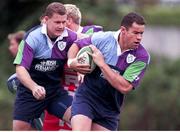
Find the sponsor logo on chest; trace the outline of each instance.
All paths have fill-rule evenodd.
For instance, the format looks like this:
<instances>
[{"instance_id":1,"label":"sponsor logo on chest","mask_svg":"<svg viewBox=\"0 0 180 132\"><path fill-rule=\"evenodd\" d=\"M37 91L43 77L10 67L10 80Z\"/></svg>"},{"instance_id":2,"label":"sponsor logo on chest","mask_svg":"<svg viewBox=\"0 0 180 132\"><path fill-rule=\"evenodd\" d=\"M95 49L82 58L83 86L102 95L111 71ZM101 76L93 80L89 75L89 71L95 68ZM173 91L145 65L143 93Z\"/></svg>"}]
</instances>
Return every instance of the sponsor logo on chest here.
<instances>
[{"instance_id":1,"label":"sponsor logo on chest","mask_svg":"<svg viewBox=\"0 0 180 132\"><path fill-rule=\"evenodd\" d=\"M58 66L56 61L52 60L48 60L46 61L41 61L40 64L36 64L35 66L35 70L43 72L53 71L56 70L56 69Z\"/></svg>"}]
</instances>

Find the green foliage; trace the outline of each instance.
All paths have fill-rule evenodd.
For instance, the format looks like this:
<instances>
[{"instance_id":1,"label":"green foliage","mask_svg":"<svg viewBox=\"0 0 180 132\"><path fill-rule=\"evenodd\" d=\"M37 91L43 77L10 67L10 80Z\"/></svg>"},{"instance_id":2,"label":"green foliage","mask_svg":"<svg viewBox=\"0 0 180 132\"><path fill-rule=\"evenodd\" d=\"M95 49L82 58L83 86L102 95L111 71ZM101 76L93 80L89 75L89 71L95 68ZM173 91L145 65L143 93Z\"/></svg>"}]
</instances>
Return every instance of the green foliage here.
<instances>
[{"instance_id":1,"label":"green foliage","mask_svg":"<svg viewBox=\"0 0 180 132\"><path fill-rule=\"evenodd\" d=\"M156 25L166 25L170 26L171 25L175 26L176 25L180 25L180 9L179 5L171 7L167 6L150 6L146 7L146 8L143 13L145 14L143 15L147 17L146 18L149 24Z\"/></svg>"},{"instance_id":2,"label":"green foliage","mask_svg":"<svg viewBox=\"0 0 180 132\"><path fill-rule=\"evenodd\" d=\"M0 53L0 59L1 63L0 68L0 112L0 130L10 130L12 125L12 113L13 107L12 109L14 99L13 99L14 97L8 90L6 86L6 81L8 77L11 73L15 72L14 66L12 64L13 59L10 55L8 51L8 46L5 40L4 44L5 43L4 45L0 45L1 52ZM3 49L5 50L2 50Z\"/></svg>"}]
</instances>

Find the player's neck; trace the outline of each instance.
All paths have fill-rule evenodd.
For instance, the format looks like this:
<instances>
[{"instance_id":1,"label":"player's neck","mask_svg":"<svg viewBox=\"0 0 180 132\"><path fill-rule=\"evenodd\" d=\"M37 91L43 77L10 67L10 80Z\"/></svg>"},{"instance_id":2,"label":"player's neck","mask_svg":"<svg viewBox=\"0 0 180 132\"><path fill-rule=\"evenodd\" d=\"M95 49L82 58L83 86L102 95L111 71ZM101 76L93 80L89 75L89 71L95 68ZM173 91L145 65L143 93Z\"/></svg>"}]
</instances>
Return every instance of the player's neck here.
<instances>
[{"instance_id":1,"label":"player's neck","mask_svg":"<svg viewBox=\"0 0 180 132\"><path fill-rule=\"evenodd\" d=\"M74 31L74 32L78 32L80 27L81 27L81 26L74 23L72 25L71 23L70 29Z\"/></svg>"},{"instance_id":2,"label":"player's neck","mask_svg":"<svg viewBox=\"0 0 180 132\"><path fill-rule=\"evenodd\" d=\"M122 53L127 50L126 43L125 45L126 42L125 41L122 33L120 33L118 37L118 42L120 46L121 50Z\"/></svg>"},{"instance_id":3,"label":"player's neck","mask_svg":"<svg viewBox=\"0 0 180 132\"><path fill-rule=\"evenodd\" d=\"M78 33L81 33L82 31L82 26L75 24L74 27L74 31Z\"/></svg>"}]
</instances>

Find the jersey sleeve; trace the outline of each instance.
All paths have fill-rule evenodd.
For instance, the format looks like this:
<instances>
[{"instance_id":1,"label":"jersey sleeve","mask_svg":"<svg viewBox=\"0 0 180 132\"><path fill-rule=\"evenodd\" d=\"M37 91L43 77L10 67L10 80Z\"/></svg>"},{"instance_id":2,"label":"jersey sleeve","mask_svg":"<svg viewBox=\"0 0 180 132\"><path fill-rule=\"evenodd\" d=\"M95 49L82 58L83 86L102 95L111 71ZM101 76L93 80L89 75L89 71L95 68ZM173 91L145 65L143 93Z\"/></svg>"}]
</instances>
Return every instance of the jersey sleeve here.
<instances>
[{"instance_id":1,"label":"jersey sleeve","mask_svg":"<svg viewBox=\"0 0 180 132\"><path fill-rule=\"evenodd\" d=\"M87 46L93 43L91 41L91 37L92 36L81 39L75 41L75 45L76 43L78 47L81 48L85 46Z\"/></svg>"},{"instance_id":2,"label":"jersey sleeve","mask_svg":"<svg viewBox=\"0 0 180 132\"><path fill-rule=\"evenodd\" d=\"M101 31L102 31L103 28L100 26L95 26L89 27L88 25L88 28L85 28L89 30L86 31L85 29L85 33L84 31L83 33L89 36L84 38L83 38L76 41L74 42L79 46L77 47L81 48L85 46L87 46L91 44L95 45L97 47L103 37L103 32L98 32ZM101 39L98 38L99 35Z\"/></svg>"},{"instance_id":3,"label":"jersey sleeve","mask_svg":"<svg viewBox=\"0 0 180 132\"><path fill-rule=\"evenodd\" d=\"M139 62L136 62L130 65L126 70L123 75L123 77L127 80L132 83L133 87L137 87L144 74L147 64L141 61L137 61Z\"/></svg>"},{"instance_id":4,"label":"jersey sleeve","mask_svg":"<svg viewBox=\"0 0 180 132\"><path fill-rule=\"evenodd\" d=\"M131 82L131 83L135 89L137 87L142 79L147 68L149 64L150 60L150 56L148 54L147 56L140 58L139 58L133 63L128 66L123 75L123 76L127 81Z\"/></svg>"},{"instance_id":5,"label":"jersey sleeve","mask_svg":"<svg viewBox=\"0 0 180 132\"><path fill-rule=\"evenodd\" d=\"M14 61L15 66L16 65L20 65L26 68L27 69L29 69L31 65L33 59L33 55L35 47L35 41L33 40L31 35L29 35L26 40L22 40L19 46L17 55Z\"/></svg>"}]
</instances>

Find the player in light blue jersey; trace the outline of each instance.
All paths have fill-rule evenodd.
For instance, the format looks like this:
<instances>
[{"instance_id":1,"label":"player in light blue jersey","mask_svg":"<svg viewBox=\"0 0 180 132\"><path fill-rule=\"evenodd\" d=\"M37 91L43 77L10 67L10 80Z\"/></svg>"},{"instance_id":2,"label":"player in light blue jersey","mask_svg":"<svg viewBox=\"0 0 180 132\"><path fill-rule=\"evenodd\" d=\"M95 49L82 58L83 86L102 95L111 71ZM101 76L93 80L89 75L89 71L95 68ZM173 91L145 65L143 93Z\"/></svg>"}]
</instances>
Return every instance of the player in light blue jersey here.
<instances>
[{"instance_id":1,"label":"player in light blue jersey","mask_svg":"<svg viewBox=\"0 0 180 132\"><path fill-rule=\"evenodd\" d=\"M67 20L66 27L67 27L73 31L75 31L77 34L79 39L82 37L87 37L88 35L92 35L95 31L96 32L102 31L103 28L100 26L95 25L81 26L81 13L79 9L76 5L70 4L64 4L65 7L67 11ZM75 92L81 81L83 81L83 77L81 73L81 76L74 71L66 65L64 67L64 74L63 83L64 89L68 90L69 94L74 95ZM45 114L43 125L43 130L45 131L49 130L51 131L62 130L71 130L71 126L62 120L57 117L52 115L46 111Z\"/></svg>"},{"instance_id":2,"label":"player in light blue jersey","mask_svg":"<svg viewBox=\"0 0 180 132\"><path fill-rule=\"evenodd\" d=\"M88 67L84 68L82 64L78 64L77 60L74 59L79 49L87 45L90 45L93 51L92 57L94 61L97 65L96 69L89 74L87 73L85 76L84 81L78 88L75 95L72 105L72 117L71 122L73 131L74 130L117 130L119 120L120 108L123 102L124 94L126 94L137 87L142 79L144 75L146 69L149 63L150 57L148 53L144 47L140 44L145 28L145 22L144 18L140 15L136 13L132 12L123 17L120 29L115 32L110 31L108 32L102 32L94 33L91 37L76 41L69 50L68 55L69 66L75 70L79 72L84 71L82 72L88 71Z\"/></svg>"},{"instance_id":3,"label":"player in light blue jersey","mask_svg":"<svg viewBox=\"0 0 180 132\"><path fill-rule=\"evenodd\" d=\"M77 38L77 34L74 32L66 28L67 13L64 5L58 2L54 2L48 5L43 16L44 21L45 19L45 24L42 25L31 31L21 43L16 57L14 63L16 66L16 70L17 76L21 83L20 84L17 90L16 98L14 106L13 130L32 130L31 123L35 118L39 118L42 112L46 109L50 113L66 121L68 121L70 117L70 109L72 98L64 89L59 79L62 78L64 64L66 63L67 59L67 52L69 48Z\"/></svg>"}]
</instances>

